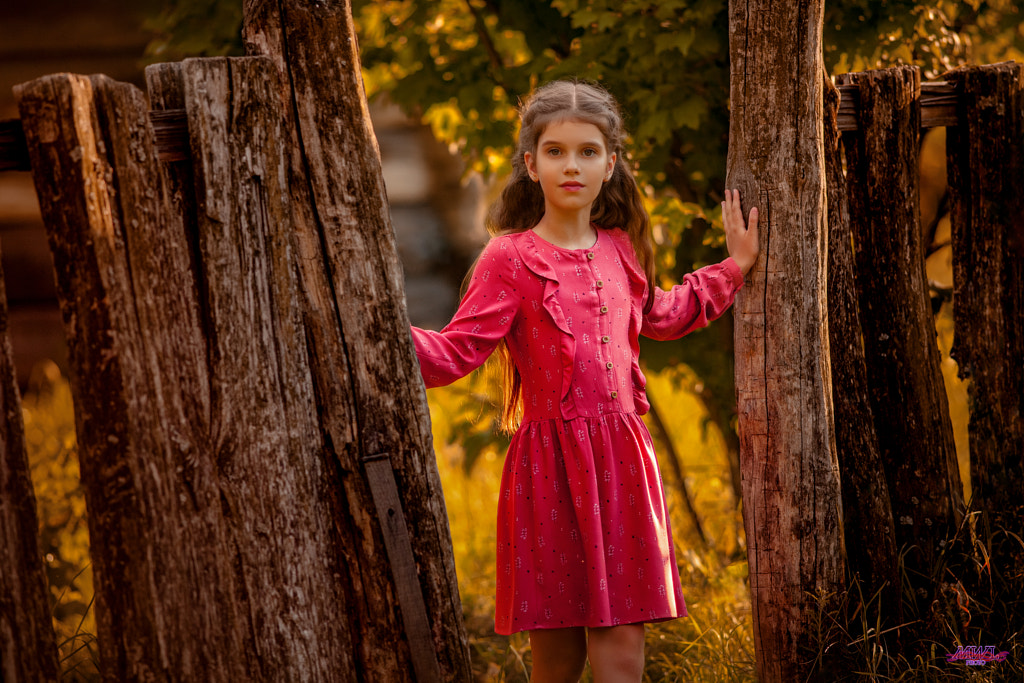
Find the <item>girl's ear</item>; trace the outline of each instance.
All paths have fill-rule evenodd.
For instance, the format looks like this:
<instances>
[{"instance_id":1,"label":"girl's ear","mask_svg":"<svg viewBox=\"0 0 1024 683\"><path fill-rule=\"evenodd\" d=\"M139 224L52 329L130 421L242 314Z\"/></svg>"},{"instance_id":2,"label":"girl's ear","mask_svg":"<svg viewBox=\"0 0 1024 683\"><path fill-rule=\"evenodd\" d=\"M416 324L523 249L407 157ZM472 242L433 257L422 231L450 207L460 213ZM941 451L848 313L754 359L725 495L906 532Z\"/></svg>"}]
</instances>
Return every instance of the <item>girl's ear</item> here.
<instances>
[{"instance_id":1,"label":"girl's ear","mask_svg":"<svg viewBox=\"0 0 1024 683\"><path fill-rule=\"evenodd\" d=\"M613 174L615 166L617 159L617 154L612 153L609 158L608 166L604 180L606 182L610 180Z\"/></svg>"},{"instance_id":2,"label":"girl's ear","mask_svg":"<svg viewBox=\"0 0 1024 683\"><path fill-rule=\"evenodd\" d=\"M537 181L537 174L536 170L534 166L534 159L532 153L527 150L524 154L524 161L527 171L528 175L532 181Z\"/></svg>"}]
</instances>

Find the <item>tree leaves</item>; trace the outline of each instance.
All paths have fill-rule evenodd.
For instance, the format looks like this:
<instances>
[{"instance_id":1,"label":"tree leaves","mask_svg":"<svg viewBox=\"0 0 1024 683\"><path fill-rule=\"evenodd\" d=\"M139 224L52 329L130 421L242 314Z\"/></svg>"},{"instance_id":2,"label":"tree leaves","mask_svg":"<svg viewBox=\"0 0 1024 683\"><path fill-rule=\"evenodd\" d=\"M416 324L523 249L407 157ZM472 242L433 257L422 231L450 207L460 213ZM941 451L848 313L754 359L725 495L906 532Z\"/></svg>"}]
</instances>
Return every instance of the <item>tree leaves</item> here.
<instances>
[{"instance_id":1,"label":"tree leaves","mask_svg":"<svg viewBox=\"0 0 1024 683\"><path fill-rule=\"evenodd\" d=\"M493 174L504 169L515 129L515 106L536 85L559 77L599 80L622 102L633 136L633 158L641 183L708 206L718 203L722 189L728 113L727 4L717 0L353 0L353 11L358 27L367 91L372 95L384 93L413 115L427 118L438 137L462 150L472 170ZM1015 0L940 0L842 0L826 5L824 24L827 66L833 73L874 68L895 63L917 63L930 78L974 56L984 62L1024 56L1024 15ZM149 47L150 56L165 59L187 56L240 53L240 8L236 0L173 0L146 24L159 33Z\"/></svg>"}]
</instances>

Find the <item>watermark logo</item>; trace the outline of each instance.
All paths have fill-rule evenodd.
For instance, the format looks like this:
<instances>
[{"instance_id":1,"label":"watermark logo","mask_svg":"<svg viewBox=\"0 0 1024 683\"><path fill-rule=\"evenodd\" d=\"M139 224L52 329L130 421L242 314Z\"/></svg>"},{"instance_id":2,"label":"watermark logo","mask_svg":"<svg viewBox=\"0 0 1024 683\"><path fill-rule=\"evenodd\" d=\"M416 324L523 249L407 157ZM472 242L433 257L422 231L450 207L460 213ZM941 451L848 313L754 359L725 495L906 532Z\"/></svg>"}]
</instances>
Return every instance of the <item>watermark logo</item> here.
<instances>
[{"instance_id":1,"label":"watermark logo","mask_svg":"<svg viewBox=\"0 0 1024 683\"><path fill-rule=\"evenodd\" d=\"M959 646L955 653L945 655L947 663L962 662L969 666L983 666L991 662L1000 662L1005 660L1009 654L1007 650L997 653L995 646Z\"/></svg>"}]
</instances>

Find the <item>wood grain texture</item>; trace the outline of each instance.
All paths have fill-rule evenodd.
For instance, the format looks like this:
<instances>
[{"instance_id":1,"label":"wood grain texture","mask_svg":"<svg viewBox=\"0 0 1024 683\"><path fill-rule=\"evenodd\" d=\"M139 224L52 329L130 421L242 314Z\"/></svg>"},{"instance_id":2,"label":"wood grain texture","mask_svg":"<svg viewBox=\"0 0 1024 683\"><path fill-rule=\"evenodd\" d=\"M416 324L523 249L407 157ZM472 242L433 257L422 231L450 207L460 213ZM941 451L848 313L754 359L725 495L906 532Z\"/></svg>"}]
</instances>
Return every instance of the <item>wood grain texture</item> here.
<instances>
[{"instance_id":1,"label":"wood grain texture","mask_svg":"<svg viewBox=\"0 0 1024 683\"><path fill-rule=\"evenodd\" d=\"M217 494L198 457L208 391L200 378L205 351L197 324L193 297L181 227L169 210L148 126L146 98L137 89L102 77L89 78L64 74L41 78L16 89L55 268L68 345L82 476L86 496L96 590L97 628L105 680L167 680L172 661L181 675L198 675L209 668L227 667L236 675L245 675L241 664L223 660L233 648L233 629L189 617L198 605L210 604L212 612L228 601L230 566L211 550L223 544ZM181 524L193 507L213 514L192 524Z\"/></svg>"},{"instance_id":2,"label":"wood grain texture","mask_svg":"<svg viewBox=\"0 0 1024 683\"><path fill-rule=\"evenodd\" d=\"M972 578L971 595L982 596L974 605L972 627L978 624L997 637L1018 628L1020 599L1024 594L1024 551L1019 540L1024 537L1024 365L1021 360L1024 356L1024 66L1013 62L981 67L968 67L946 75L961 88L961 125L947 130L950 219L952 223L954 344L951 354L958 363L960 377L967 382L970 415L968 424L972 493L971 510L979 512L974 529L987 554L975 558L974 566L983 570L963 573Z\"/></svg>"},{"instance_id":3,"label":"wood grain texture","mask_svg":"<svg viewBox=\"0 0 1024 683\"><path fill-rule=\"evenodd\" d=\"M247 666L264 680L356 680L346 620L348 609L334 521L333 496L317 416L292 253L282 119L277 92L277 73L271 60L256 58L184 60L181 72L189 124L195 204L195 248L199 256L200 305L205 319L210 389L210 456L220 476L220 502L232 535L237 588L249 611L247 627L255 647Z\"/></svg>"},{"instance_id":4,"label":"wood grain texture","mask_svg":"<svg viewBox=\"0 0 1024 683\"><path fill-rule=\"evenodd\" d=\"M39 546L37 509L26 450L25 430L8 329L8 311L3 272L0 267L0 681L7 683L41 683L58 680L58 662L46 578Z\"/></svg>"},{"instance_id":5,"label":"wood grain texture","mask_svg":"<svg viewBox=\"0 0 1024 683\"><path fill-rule=\"evenodd\" d=\"M428 615L433 647L442 680L469 680L471 676L466 635L462 620L447 518L433 451L425 395L412 345L402 288L403 277L389 216L378 151L368 114L349 2L246 1L243 34L249 54L268 54L277 64L290 141L289 178L293 235L305 312L309 361L325 443L336 459L343 501L356 543L347 548L346 563L361 570L351 589L361 600L359 622L362 634L358 660L380 680L405 680L415 667L418 681L435 680L432 673L416 664L403 629L395 590L391 570L380 560L386 556L383 523L368 513L376 507L363 460L386 453L392 466L418 576L418 587L401 587L406 596L420 595Z\"/></svg>"},{"instance_id":6,"label":"wood grain texture","mask_svg":"<svg viewBox=\"0 0 1024 683\"><path fill-rule=\"evenodd\" d=\"M822 2L815 0L781 3L756 0L729 3L730 30L731 108L727 187L741 189L745 214L752 205L760 208L761 254L736 302L735 350L744 518L748 550L757 669L759 681L802 681L810 667L800 650L812 633L811 618L817 606L813 596L838 593L843 583L843 554L839 472L835 458L826 302L827 234L822 122L821 57Z\"/></svg>"},{"instance_id":7,"label":"wood grain texture","mask_svg":"<svg viewBox=\"0 0 1024 683\"><path fill-rule=\"evenodd\" d=\"M193 60L172 68L157 68L150 79L154 102L182 104L189 111L193 167L165 166L158 163L144 95L136 88L101 77L53 76L20 87L19 96L52 252L71 355L72 383L97 587L97 618L104 680L307 681L358 680L346 615L344 571L333 514L335 499L317 419L290 241L282 129L274 66L267 60Z\"/></svg>"},{"instance_id":8,"label":"wood grain texture","mask_svg":"<svg viewBox=\"0 0 1024 683\"><path fill-rule=\"evenodd\" d=\"M964 69L946 75L961 88L962 125L947 130L947 141L953 250L955 340L952 355L958 363L960 378L969 382L971 476L974 508L991 511L1019 508L1024 487L1024 345L1024 65L1011 63Z\"/></svg>"},{"instance_id":9,"label":"wood grain texture","mask_svg":"<svg viewBox=\"0 0 1024 683\"><path fill-rule=\"evenodd\" d=\"M840 93L826 76L824 82L825 119L824 123L829 235L828 252L828 322L836 443L842 488L844 539L850 573L861 581L859 594L876 601L862 608L877 610L890 627L902 623L901 594L895 531L889 491L874 422L870 388L868 384L855 274L854 252L840 132L836 119Z\"/></svg>"},{"instance_id":10,"label":"wood grain texture","mask_svg":"<svg viewBox=\"0 0 1024 683\"><path fill-rule=\"evenodd\" d=\"M842 136L847 160L847 178L865 356L876 431L886 472L898 547L908 550L905 560L907 570L923 573L921 587L931 596L941 541L953 534L962 515L962 491L945 388L940 369L940 357L927 288L922 230L919 219L918 159L920 75L917 67L895 67L886 70L842 75L839 82L858 85L861 106L859 131Z\"/></svg>"}]
</instances>

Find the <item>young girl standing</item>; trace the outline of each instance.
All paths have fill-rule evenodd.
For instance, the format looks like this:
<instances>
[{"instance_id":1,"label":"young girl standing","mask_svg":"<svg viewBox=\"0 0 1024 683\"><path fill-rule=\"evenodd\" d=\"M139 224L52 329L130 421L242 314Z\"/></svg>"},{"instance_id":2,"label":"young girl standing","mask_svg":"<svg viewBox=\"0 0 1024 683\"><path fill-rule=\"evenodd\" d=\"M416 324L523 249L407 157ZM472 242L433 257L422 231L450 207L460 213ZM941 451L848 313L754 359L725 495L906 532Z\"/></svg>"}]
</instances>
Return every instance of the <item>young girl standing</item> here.
<instances>
[{"instance_id":1,"label":"young girl standing","mask_svg":"<svg viewBox=\"0 0 1024 683\"><path fill-rule=\"evenodd\" d=\"M757 213L751 210L748 230L741 213L739 193L727 190L723 211L729 259L693 272L669 292L655 288L649 220L622 151L624 132L618 107L607 91L589 84L560 81L539 88L521 110L521 126L511 177L492 211L489 228L495 236L480 255L457 313L444 331L411 330L426 387L447 385L478 367L500 345L508 366L504 423L516 429L505 461L498 511L496 630L500 635L529 630L533 658L532 682L578 681L588 655L596 683L642 680L644 624L687 615L673 549L665 498L651 438L640 416L649 409L638 359L638 335L671 340L706 325L729 307L758 253Z\"/></svg>"}]
</instances>

